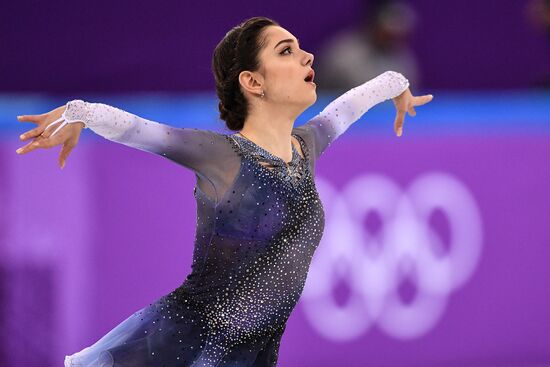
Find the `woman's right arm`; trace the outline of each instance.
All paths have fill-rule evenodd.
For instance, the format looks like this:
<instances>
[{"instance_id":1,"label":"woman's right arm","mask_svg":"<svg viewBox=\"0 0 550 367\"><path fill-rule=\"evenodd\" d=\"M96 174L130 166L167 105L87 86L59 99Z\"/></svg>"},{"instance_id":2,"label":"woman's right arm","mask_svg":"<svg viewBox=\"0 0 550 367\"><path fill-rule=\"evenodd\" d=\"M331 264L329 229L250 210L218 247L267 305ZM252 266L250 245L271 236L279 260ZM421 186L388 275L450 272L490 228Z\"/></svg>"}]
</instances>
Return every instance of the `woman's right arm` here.
<instances>
[{"instance_id":1,"label":"woman's right arm","mask_svg":"<svg viewBox=\"0 0 550 367\"><path fill-rule=\"evenodd\" d=\"M135 148L163 156L208 177L208 170L212 168L216 155L213 151L218 140L222 140L221 135L212 131L193 128L179 128L145 119L115 107L100 103L92 103L79 100L73 100L47 114L31 116L24 116L20 121L32 121L30 117L42 116L43 120L38 122L39 126L25 134L28 138L37 137L39 133L44 133L45 139L38 139L38 146L27 146L23 148L25 153L39 147L48 148L52 146L63 144L66 139L73 139L80 134L80 129L71 127L77 122L84 128L88 128L104 138Z\"/></svg>"}]
</instances>

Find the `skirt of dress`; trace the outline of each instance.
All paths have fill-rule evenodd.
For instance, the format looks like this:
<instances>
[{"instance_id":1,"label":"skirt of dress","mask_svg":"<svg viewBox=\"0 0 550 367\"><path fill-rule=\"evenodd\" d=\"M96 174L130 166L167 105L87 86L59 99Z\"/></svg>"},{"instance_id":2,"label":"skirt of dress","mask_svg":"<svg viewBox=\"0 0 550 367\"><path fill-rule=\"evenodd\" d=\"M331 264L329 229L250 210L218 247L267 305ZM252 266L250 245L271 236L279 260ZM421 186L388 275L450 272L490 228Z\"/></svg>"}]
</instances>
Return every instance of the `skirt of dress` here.
<instances>
[{"instance_id":1,"label":"skirt of dress","mask_svg":"<svg viewBox=\"0 0 550 367\"><path fill-rule=\"evenodd\" d=\"M280 342L284 328L267 340L260 343L250 344L244 343L228 350L218 348L213 339L209 341L207 329L196 309L191 305L186 306L184 301L173 301L172 293L139 310L123 321L92 345L72 355L65 357L64 367L215 367L276 367Z\"/></svg>"}]
</instances>

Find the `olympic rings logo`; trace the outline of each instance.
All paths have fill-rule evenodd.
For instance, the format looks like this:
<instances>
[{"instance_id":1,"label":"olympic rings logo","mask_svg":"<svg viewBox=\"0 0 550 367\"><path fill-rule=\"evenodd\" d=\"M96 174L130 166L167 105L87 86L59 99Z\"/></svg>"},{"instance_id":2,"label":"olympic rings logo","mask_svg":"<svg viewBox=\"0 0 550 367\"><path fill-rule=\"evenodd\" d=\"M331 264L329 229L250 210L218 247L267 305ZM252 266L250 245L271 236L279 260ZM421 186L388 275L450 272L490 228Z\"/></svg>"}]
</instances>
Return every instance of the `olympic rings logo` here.
<instances>
[{"instance_id":1,"label":"olympic rings logo","mask_svg":"<svg viewBox=\"0 0 550 367\"><path fill-rule=\"evenodd\" d=\"M432 172L417 178L404 193L395 182L381 174L367 174L354 179L340 192L327 181L317 176L316 185L326 213L325 231L321 242L314 255L300 302L306 317L316 331L327 338L337 341L348 341L359 337L375 324L388 335L400 339L414 339L428 332L442 317L450 293L464 285L471 277L479 262L482 245L482 223L480 211L471 193L458 179L446 173ZM351 293L343 306L338 304L332 295L335 285L344 281ZM370 213L377 213L382 223L380 230L373 234L364 227L362 220ZM404 302L398 289L404 281L415 283L415 294L410 302ZM445 216L447 225L440 234L429 220L438 210Z\"/></svg>"}]
</instances>

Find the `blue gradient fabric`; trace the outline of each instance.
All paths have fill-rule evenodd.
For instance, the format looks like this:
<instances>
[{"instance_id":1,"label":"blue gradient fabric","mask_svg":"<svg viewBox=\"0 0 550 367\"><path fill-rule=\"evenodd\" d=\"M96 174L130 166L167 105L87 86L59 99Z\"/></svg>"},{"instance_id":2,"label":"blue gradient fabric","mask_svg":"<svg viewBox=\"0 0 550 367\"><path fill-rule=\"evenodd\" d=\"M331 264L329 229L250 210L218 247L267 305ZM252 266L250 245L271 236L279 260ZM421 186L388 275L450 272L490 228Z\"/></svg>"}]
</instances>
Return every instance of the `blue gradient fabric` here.
<instances>
[{"instance_id":1,"label":"blue gradient fabric","mask_svg":"<svg viewBox=\"0 0 550 367\"><path fill-rule=\"evenodd\" d=\"M292 129L289 161L275 155L260 145L238 133L226 134L195 128L179 128L145 119L108 105L75 100L68 103L62 119L67 123L81 121L91 130L109 140L162 156L194 172L197 178L194 194L197 204L197 222L191 272L179 287L129 316L94 344L65 358L65 366L189 366L198 367L231 366L276 366L280 342L288 319L299 299L304 287L312 257L322 237L326 217L315 184L315 163L330 144L372 106L402 93L408 86L406 79L398 73L387 72L348 92L332 102L318 115L303 125Z\"/></svg>"}]
</instances>

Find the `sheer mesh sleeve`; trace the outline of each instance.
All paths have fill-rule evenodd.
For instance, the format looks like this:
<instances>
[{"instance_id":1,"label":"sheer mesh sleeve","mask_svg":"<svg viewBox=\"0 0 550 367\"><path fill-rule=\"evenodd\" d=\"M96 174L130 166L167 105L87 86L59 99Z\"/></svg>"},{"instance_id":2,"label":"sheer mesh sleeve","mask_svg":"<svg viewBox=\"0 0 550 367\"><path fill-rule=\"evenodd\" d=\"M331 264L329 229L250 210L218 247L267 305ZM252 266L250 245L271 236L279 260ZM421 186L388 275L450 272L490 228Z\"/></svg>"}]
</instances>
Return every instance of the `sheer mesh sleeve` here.
<instances>
[{"instance_id":1,"label":"sheer mesh sleeve","mask_svg":"<svg viewBox=\"0 0 550 367\"><path fill-rule=\"evenodd\" d=\"M233 180L239 168L240 158L231 147L224 135L213 131L194 128L185 128L175 127L142 118L126 111L101 103L91 103L80 100L74 100L67 103L67 107L62 117L68 122L82 121L86 127L106 139L131 147L163 156L195 172L197 176L199 188L216 202L226 188Z\"/></svg>"},{"instance_id":2,"label":"sheer mesh sleeve","mask_svg":"<svg viewBox=\"0 0 550 367\"><path fill-rule=\"evenodd\" d=\"M351 124L356 121L366 112L375 105L384 101L395 97L399 95L408 88L409 84L408 80L401 74L393 71L388 71L348 91L333 101L316 116L305 124L294 129L308 141L312 151L312 155L316 160L326 148L339 136L346 131Z\"/></svg>"}]
</instances>

